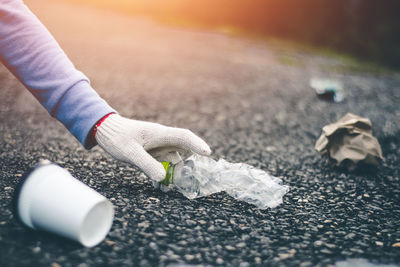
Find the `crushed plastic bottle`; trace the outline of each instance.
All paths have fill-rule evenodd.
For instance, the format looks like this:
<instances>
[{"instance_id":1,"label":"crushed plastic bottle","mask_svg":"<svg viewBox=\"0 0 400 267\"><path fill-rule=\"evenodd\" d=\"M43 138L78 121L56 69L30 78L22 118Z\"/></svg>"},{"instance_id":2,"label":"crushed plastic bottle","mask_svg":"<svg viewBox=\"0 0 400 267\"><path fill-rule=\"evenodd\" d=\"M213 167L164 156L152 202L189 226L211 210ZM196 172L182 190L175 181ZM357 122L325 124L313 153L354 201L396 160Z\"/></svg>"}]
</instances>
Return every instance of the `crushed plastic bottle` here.
<instances>
[{"instance_id":1,"label":"crushed plastic bottle","mask_svg":"<svg viewBox=\"0 0 400 267\"><path fill-rule=\"evenodd\" d=\"M262 209L275 207L282 203L282 197L288 192L289 188L287 185L281 185L281 179L272 176L264 171L243 163L230 163L222 159L216 161L209 157L197 155L192 155L191 157L174 165L166 162L163 163L167 172L165 180L160 183L160 189L165 192L175 189L190 199L206 196L223 191L236 199L252 204Z\"/></svg>"}]
</instances>

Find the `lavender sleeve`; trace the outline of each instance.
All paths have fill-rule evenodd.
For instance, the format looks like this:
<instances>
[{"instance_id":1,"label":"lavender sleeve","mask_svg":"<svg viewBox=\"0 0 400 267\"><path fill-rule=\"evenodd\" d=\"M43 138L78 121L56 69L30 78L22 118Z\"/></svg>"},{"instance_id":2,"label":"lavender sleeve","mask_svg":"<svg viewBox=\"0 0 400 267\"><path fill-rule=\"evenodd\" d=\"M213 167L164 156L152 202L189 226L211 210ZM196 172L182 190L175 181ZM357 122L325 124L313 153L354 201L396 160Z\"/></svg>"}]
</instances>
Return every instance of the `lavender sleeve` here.
<instances>
[{"instance_id":1,"label":"lavender sleeve","mask_svg":"<svg viewBox=\"0 0 400 267\"><path fill-rule=\"evenodd\" d=\"M28 89L42 105L46 108L50 115L61 121L70 132L88 149L95 145L88 136L94 124L107 114L115 111L99 96L91 86L88 79L84 74L77 70L52 36L38 19L21 0L0 0L0 60Z\"/></svg>"}]
</instances>

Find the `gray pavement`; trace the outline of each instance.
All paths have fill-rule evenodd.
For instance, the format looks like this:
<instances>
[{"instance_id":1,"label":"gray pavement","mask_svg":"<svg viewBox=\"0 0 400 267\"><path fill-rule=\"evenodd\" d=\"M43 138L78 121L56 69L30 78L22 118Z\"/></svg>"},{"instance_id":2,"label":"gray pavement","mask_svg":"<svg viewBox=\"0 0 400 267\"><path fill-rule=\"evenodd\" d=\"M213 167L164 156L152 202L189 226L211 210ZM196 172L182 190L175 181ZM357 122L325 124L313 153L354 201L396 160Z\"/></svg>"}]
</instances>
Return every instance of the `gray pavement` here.
<instances>
[{"instance_id":1,"label":"gray pavement","mask_svg":"<svg viewBox=\"0 0 400 267\"><path fill-rule=\"evenodd\" d=\"M393 247L400 239L400 73L379 74L355 71L338 58L303 52L280 44L228 36L219 33L163 26L151 21L69 3L45 0L25 1L47 26L73 61L91 80L93 86L121 115L190 129L207 141L213 149L213 158L222 157L232 162L245 162L267 171L292 187L284 199L284 203L273 210L262 210L235 200L224 193L191 201L176 193L163 193L153 188L150 181L135 168L116 161L97 148L87 151L56 121L52 118L4 67L0 68L0 266L163 266L177 264L218 266L326 266L345 259L362 258L374 263L400 264L400 247ZM11 201L14 189L24 172L41 158L49 159L67 168L73 175L110 199L116 207L116 215L112 229L104 242L95 248L84 248L73 242L47 233L32 231L20 225L12 212ZM351 174L329 167L326 160L319 156L313 147L324 125L337 120L348 111L371 119L375 135L381 143L385 159L377 170ZM310 77L328 77L342 80L346 90L346 101L336 104L318 100L308 85Z\"/></svg>"}]
</instances>

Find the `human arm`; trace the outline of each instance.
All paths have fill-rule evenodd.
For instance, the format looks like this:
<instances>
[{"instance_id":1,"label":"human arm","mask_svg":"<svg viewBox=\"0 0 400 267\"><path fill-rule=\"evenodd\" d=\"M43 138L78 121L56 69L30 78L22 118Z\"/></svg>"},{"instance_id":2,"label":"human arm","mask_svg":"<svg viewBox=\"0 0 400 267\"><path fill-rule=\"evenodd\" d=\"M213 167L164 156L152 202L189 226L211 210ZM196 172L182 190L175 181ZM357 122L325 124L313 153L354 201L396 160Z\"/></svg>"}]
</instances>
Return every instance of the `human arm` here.
<instances>
[{"instance_id":1,"label":"human arm","mask_svg":"<svg viewBox=\"0 0 400 267\"><path fill-rule=\"evenodd\" d=\"M87 77L77 70L51 35L30 10L19 0L0 0L0 59L30 91L48 111L51 115L61 121L68 129L86 148L90 148L98 142L103 149L117 159L134 165L140 168L152 179L158 181L164 177L165 172L161 164L156 160L176 160L178 156L177 151L187 153L210 154L210 149L206 143L188 130L169 127L158 124L123 118L116 114L105 119L103 125L98 127L98 133L94 139L93 126L108 114L115 112L94 90L90 85Z\"/></svg>"},{"instance_id":2,"label":"human arm","mask_svg":"<svg viewBox=\"0 0 400 267\"><path fill-rule=\"evenodd\" d=\"M0 0L0 60L25 86L46 109L50 115L61 121L70 132L87 148L92 148L95 144L89 134L94 124L108 113L115 112L92 88L87 77L79 71L75 67L46 28L21 0Z\"/></svg>"}]
</instances>

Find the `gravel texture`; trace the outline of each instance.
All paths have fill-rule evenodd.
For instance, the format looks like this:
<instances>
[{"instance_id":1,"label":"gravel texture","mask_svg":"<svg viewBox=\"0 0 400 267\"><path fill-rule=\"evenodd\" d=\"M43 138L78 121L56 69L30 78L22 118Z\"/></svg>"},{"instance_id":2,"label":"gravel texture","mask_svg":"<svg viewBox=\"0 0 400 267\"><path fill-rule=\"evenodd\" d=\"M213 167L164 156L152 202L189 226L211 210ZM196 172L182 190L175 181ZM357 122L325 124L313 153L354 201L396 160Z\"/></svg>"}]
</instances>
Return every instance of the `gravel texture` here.
<instances>
[{"instance_id":1,"label":"gravel texture","mask_svg":"<svg viewBox=\"0 0 400 267\"><path fill-rule=\"evenodd\" d=\"M174 192L165 194L153 188L150 181L135 168L114 160L97 147L88 152L57 122L50 116L4 67L0 68L0 266L179 266L186 264L208 266L324 266L352 258L362 258L374 263L400 264L400 230L400 73L375 74L351 71L339 59L308 53L266 42L232 37L213 32L186 30L158 25L154 22L58 1L31 0L26 2L48 27L73 61L91 80L94 88L122 115L190 129L205 139L212 146L214 158L222 157L232 162L245 162L267 171L292 187L283 204L274 209L261 210L236 200L223 193L191 201ZM68 169L73 175L110 199L115 206L116 214L112 229L104 242L93 248L84 248L74 242L50 234L30 230L20 225L12 211L11 201L14 190L24 171L44 157ZM348 111L371 119L375 135L381 144L385 159L377 170L367 170L357 173L347 173L329 166L326 159L320 157L313 148L323 126L337 120ZM346 90L346 100L340 104L320 101L309 86L310 77L327 77L342 80Z\"/></svg>"}]
</instances>

